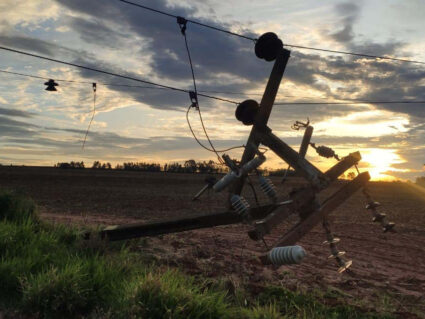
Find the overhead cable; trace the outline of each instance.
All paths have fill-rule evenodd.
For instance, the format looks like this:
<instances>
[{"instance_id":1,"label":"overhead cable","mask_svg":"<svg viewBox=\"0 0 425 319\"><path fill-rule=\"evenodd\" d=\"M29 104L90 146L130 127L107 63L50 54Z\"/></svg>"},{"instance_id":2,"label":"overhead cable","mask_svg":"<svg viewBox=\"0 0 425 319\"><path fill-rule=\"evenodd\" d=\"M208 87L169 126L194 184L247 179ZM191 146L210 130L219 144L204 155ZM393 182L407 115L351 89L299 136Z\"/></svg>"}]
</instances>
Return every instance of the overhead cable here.
<instances>
[{"instance_id":1,"label":"overhead cable","mask_svg":"<svg viewBox=\"0 0 425 319\"><path fill-rule=\"evenodd\" d=\"M405 59L393 57L368 54L351 52L318 48L298 45L292 44L284 44L284 46L289 47L300 49L311 50L332 53L343 54L347 55L358 56L371 59L377 59L397 61L410 63L425 64L425 62L421 61ZM208 28L242 38L252 41L256 42L258 39L251 37L247 36L224 29L202 23L194 20L183 18L188 22L204 27ZM174 18L179 18L179 16L163 11L156 9L143 5L126 0L118 0L118 1L144 9L153 12Z\"/></svg>"},{"instance_id":2,"label":"overhead cable","mask_svg":"<svg viewBox=\"0 0 425 319\"><path fill-rule=\"evenodd\" d=\"M278 102L273 104L276 105L343 105L368 104L424 104L425 100L421 100L417 101L413 100L387 101L357 101L348 100L350 101L342 102Z\"/></svg>"},{"instance_id":3,"label":"overhead cable","mask_svg":"<svg viewBox=\"0 0 425 319\"><path fill-rule=\"evenodd\" d=\"M184 18L187 22L211 29L221 32L225 33L242 38L253 41L256 41L257 39L230 31L228 30L205 24L198 21L185 18ZM175 18L179 18L179 16L166 12L160 10L145 6L140 4L125 0L118 0L118 1L131 5L150 11L170 17Z\"/></svg>"},{"instance_id":4,"label":"overhead cable","mask_svg":"<svg viewBox=\"0 0 425 319\"><path fill-rule=\"evenodd\" d=\"M133 77L106 71L99 69L81 65L74 63L68 62L47 57L27 52L6 47L0 46L0 50L10 51L11 52L33 57L49 61L66 65L83 69L108 75L126 79L152 85L158 87L171 90L180 92L189 93L190 91L186 89L183 89L165 85ZM218 100L235 104L239 104L238 102L209 95L200 93L197 95L207 98Z\"/></svg>"},{"instance_id":5,"label":"overhead cable","mask_svg":"<svg viewBox=\"0 0 425 319\"><path fill-rule=\"evenodd\" d=\"M425 101L419 100L380 101L366 100L356 100L350 99L343 102L304 102L300 101L294 102L288 102L278 101L273 104L275 105L331 105L364 104L424 104ZM248 97L257 95L262 96L263 94L258 93L230 92L218 91L198 90L198 95L208 98L215 99L234 104L239 104L239 102L205 94L201 94L200 92L221 94L227 94L244 95ZM165 90L169 88L150 86L130 85L114 83L101 82L97 82L97 84L108 86L125 87L149 89L159 89ZM0 70L0 73L3 73L21 76L46 80L53 78L51 77L47 77L39 76L31 74L26 74L12 71ZM94 81L73 80L56 79L55 77L55 81L59 82L63 82L88 84L92 84ZM285 96L288 97L297 98L297 96ZM320 99L325 99L325 97L320 97ZM340 98L336 99L344 100Z\"/></svg>"},{"instance_id":6,"label":"overhead cable","mask_svg":"<svg viewBox=\"0 0 425 319\"><path fill-rule=\"evenodd\" d=\"M312 50L331 53L343 54L347 55L358 56L373 59L390 60L402 62L413 63L421 64L425 64L425 62L421 61L404 59L400 58L385 56L374 55L361 53L357 53L345 51L342 51L326 49L311 47L296 45L288 44L284 44L284 46L289 47L308 50Z\"/></svg>"}]
</instances>

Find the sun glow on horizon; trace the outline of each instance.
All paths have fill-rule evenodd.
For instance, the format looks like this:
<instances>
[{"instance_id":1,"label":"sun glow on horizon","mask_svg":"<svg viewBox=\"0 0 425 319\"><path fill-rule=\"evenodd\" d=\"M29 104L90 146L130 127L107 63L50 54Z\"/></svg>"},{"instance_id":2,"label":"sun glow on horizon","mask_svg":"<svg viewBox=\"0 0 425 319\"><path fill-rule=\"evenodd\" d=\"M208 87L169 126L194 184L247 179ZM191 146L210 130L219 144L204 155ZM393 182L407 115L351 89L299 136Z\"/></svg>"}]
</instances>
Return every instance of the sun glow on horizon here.
<instances>
[{"instance_id":1,"label":"sun glow on horizon","mask_svg":"<svg viewBox=\"0 0 425 319\"><path fill-rule=\"evenodd\" d=\"M372 148L370 149L366 149L362 151L362 158L361 163L363 162L367 164L365 170L369 171L372 180L395 180L395 177L386 173L391 171L396 172L405 172L409 170L405 169L401 169L393 167L394 164L400 164L406 162L397 154L395 149L384 149Z\"/></svg>"}]
</instances>

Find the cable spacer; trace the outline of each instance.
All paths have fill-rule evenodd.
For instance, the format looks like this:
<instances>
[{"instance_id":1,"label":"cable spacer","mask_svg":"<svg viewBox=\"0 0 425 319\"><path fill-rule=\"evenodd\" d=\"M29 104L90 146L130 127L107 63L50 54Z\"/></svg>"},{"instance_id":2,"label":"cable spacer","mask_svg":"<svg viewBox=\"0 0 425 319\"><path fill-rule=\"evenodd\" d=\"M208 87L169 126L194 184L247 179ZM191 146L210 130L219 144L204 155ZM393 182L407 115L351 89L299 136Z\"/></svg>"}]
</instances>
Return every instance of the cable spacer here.
<instances>
[{"instance_id":1,"label":"cable spacer","mask_svg":"<svg viewBox=\"0 0 425 319\"><path fill-rule=\"evenodd\" d=\"M178 16L177 18L177 22L180 28L181 33L185 36L185 34L187 26L187 21L184 17Z\"/></svg>"},{"instance_id":2,"label":"cable spacer","mask_svg":"<svg viewBox=\"0 0 425 319\"><path fill-rule=\"evenodd\" d=\"M193 91L189 91L189 94L192 105L191 103L191 107L193 107L197 109L199 109L199 105L198 100L197 93Z\"/></svg>"}]
</instances>

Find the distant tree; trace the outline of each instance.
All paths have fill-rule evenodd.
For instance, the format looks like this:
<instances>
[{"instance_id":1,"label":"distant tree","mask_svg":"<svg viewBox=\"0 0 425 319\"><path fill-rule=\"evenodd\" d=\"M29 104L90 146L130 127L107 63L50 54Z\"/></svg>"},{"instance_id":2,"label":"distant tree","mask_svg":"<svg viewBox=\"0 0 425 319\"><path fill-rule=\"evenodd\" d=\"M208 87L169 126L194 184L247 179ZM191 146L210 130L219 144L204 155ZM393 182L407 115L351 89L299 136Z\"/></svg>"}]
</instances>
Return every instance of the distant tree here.
<instances>
[{"instance_id":1,"label":"distant tree","mask_svg":"<svg viewBox=\"0 0 425 319\"><path fill-rule=\"evenodd\" d=\"M197 164L195 160L191 159L186 161L185 161L184 165L185 169L185 172L190 173L196 173L197 171Z\"/></svg>"},{"instance_id":2,"label":"distant tree","mask_svg":"<svg viewBox=\"0 0 425 319\"><path fill-rule=\"evenodd\" d=\"M176 163L169 163L167 167L167 172L180 173L184 172L184 168L183 167L180 163L174 162Z\"/></svg>"},{"instance_id":3,"label":"distant tree","mask_svg":"<svg viewBox=\"0 0 425 319\"><path fill-rule=\"evenodd\" d=\"M127 162L123 163L123 168L124 170L137 171L142 171L157 172L161 171L161 167L160 164L156 163L136 162Z\"/></svg>"},{"instance_id":4,"label":"distant tree","mask_svg":"<svg viewBox=\"0 0 425 319\"><path fill-rule=\"evenodd\" d=\"M71 161L70 163L64 162L60 162L53 166L56 168L67 169L83 169L85 168L84 163L83 161L79 162L77 162Z\"/></svg>"},{"instance_id":5,"label":"distant tree","mask_svg":"<svg viewBox=\"0 0 425 319\"><path fill-rule=\"evenodd\" d=\"M54 166L57 168L65 169L69 169L72 168L70 163L64 162L59 162Z\"/></svg>"},{"instance_id":6,"label":"distant tree","mask_svg":"<svg viewBox=\"0 0 425 319\"><path fill-rule=\"evenodd\" d=\"M101 167L101 163L98 161L94 161L92 167L92 169L100 169Z\"/></svg>"}]
</instances>

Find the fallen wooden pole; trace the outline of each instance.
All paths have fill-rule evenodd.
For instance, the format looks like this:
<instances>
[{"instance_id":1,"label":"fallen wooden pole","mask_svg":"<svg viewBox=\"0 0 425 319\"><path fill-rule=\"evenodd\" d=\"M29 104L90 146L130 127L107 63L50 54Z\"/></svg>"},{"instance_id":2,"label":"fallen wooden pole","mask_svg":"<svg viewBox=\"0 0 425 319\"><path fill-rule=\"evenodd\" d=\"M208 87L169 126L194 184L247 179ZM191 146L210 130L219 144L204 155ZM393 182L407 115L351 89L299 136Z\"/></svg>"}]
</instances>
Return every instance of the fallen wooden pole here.
<instances>
[{"instance_id":1,"label":"fallen wooden pole","mask_svg":"<svg viewBox=\"0 0 425 319\"><path fill-rule=\"evenodd\" d=\"M142 223L136 223L105 227L100 233L102 238L106 238L112 241L122 240L134 238L154 236L171 233L181 232L196 229L242 223L244 219L233 211L228 211L224 212L205 215L199 215L183 218L171 219L163 221ZM279 206L272 204L271 205L267 205L251 208L250 213L253 219L260 219L265 217L276 208Z\"/></svg>"},{"instance_id":2,"label":"fallen wooden pole","mask_svg":"<svg viewBox=\"0 0 425 319\"><path fill-rule=\"evenodd\" d=\"M242 166L254 158L260 142L255 139L255 134L256 130L266 126L271 113L276 96L291 52L281 47L278 53L261 101L260 104L259 110L247 141L245 149L242 156L240 166ZM231 189L230 194L236 194L240 195L244 184L244 178L242 178L236 182Z\"/></svg>"}]
</instances>

